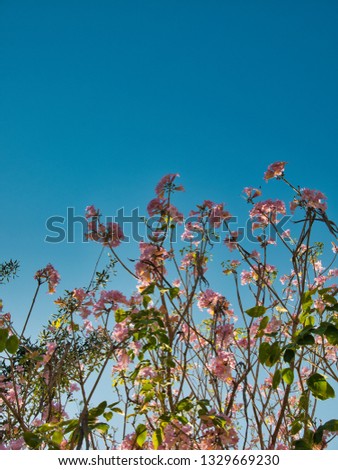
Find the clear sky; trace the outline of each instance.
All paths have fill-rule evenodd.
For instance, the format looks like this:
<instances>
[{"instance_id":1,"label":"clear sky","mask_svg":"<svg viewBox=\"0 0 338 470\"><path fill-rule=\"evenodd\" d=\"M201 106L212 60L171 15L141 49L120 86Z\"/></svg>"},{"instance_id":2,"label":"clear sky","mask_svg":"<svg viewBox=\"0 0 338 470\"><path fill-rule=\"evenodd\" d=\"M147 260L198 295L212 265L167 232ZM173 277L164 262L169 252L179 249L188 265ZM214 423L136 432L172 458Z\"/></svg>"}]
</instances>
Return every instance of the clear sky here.
<instances>
[{"instance_id":1,"label":"clear sky","mask_svg":"<svg viewBox=\"0 0 338 470\"><path fill-rule=\"evenodd\" d=\"M279 159L288 161L287 174L295 183L324 191L329 199L329 215L335 217L338 199L336 187L338 137L338 5L336 1L295 1L247 0L237 1L217 0L203 1L113 0L96 2L87 0L30 1L22 0L0 0L0 144L2 221L0 235L1 259L17 258L22 262L21 275L16 286L22 289L21 306L26 305L33 286L27 279L39 268L51 261L61 271L63 289L86 283L99 248L82 244L80 231L74 243L47 244L45 222L52 215L66 216L67 207L74 207L75 213L81 215L88 204L94 204L108 214L123 206L128 210L137 206L144 209L159 178L169 172L179 172L187 192L177 200L188 208L206 198L226 202L230 211L236 213L246 209L240 196L243 186L263 184L265 192L274 186L263 183L262 176L268 164ZM6 298L7 306L18 305L16 297Z\"/></svg>"},{"instance_id":2,"label":"clear sky","mask_svg":"<svg viewBox=\"0 0 338 470\"><path fill-rule=\"evenodd\" d=\"M88 284L99 247L81 243L80 232L74 243L45 244L46 220L53 215L65 216L68 206L80 216L88 204L93 204L109 215L120 207L144 209L159 178L168 172L178 172L187 191L176 200L186 209L206 198L227 203L227 209L236 214L247 209L240 197L244 185L262 186L268 197L276 190L275 182L267 184L261 179L268 164L280 160L288 161L287 174L294 183L324 191L328 195L329 215L337 218L338 80L338 1L210 0L108 0L104 1L74 0L0 0L0 96L1 260L13 258L21 261L20 277L1 293L5 309L20 321L25 317L35 287L33 274L50 261L62 273L60 291ZM45 321L55 308L49 298L40 300L34 321Z\"/></svg>"}]
</instances>

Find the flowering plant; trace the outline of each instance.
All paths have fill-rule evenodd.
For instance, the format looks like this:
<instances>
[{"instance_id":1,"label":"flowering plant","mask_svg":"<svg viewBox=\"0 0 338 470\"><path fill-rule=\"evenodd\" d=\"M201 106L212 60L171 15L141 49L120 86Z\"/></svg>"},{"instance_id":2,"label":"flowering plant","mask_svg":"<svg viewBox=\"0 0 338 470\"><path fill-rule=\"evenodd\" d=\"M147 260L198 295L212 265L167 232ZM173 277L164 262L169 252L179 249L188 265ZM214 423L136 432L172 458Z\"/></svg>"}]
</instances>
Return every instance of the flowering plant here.
<instances>
[{"instance_id":1,"label":"flowering plant","mask_svg":"<svg viewBox=\"0 0 338 470\"><path fill-rule=\"evenodd\" d=\"M251 249L238 230L230 230L231 216L223 204L205 200L190 213L179 244L174 235L186 219L173 203L174 194L185 189L177 183L178 174L169 174L161 179L147 208L149 217L157 217L149 239L139 243L140 254L138 260L123 260L117 251L124 238L124 230L115 222L104 223L100 211L93 206L87 206L88 239L100 243L110 256L110 264L101 272L97 272L89 286L68 291L54 302L59 309L34 343L24 335L40 286L47 282L49 293L54 293L61 277L50 263L35 275L38 285L23 331L19 334L9 313L2 314L0 320L0 350L2 365L0 388L1 448L6 449L94 449L98 448L117 449L325 449L338 431L338 419L323 421L317 411L317 402L334 399L337 379L338 311L336 276L338 272L333 266L337 253L337 226L328 219L326 197L320 191L294 187L284 176L286 162L276 162L269 166L264 177L266 181L277 179L287 184L293 194L289 204L290 210L301 218L287 230L281 222L289 210L284 201L278 199L256 200L263 195L259 188L245 187L244 194L249 206L251 240L255 240L255 250ZM211 287L211 255L221 227L225 229L222 267L218 273L223 276L223 293ZM121 265L136 281L136 290L128 295L107 286L113 267ZM316 224L321 224L333 239L330 259L323 243L316 243L314 237ZM112 388L102 390L105 400L95 404L98 391L109 367L111 371ZM275 266L277 251L281 267Z\"/></svg>"}]
</instances>

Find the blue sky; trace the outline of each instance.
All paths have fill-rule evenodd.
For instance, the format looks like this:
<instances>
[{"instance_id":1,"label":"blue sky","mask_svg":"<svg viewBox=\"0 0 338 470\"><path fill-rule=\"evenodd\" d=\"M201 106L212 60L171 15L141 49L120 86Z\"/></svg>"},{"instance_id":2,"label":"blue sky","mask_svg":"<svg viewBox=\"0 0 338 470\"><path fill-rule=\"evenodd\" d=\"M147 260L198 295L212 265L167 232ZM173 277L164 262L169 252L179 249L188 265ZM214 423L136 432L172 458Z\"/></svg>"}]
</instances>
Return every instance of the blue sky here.
<instances>
[{"instance_id":1,"label":"blue sky","mask_svg":"<svg viewBox=\"0 0 338 470\"><path fill-rule=\"evenodd\" d=\"M0 232L1 258L18 258L21 262L21 274L13 289L21 289L22 297L3 294L8 308L26 308L34 285L31 275L50 261L61 271L63 289L86 283L100 248L80 243L80 232L75 243L45 244L45 221L52 215L66 216L67 207L74 207L76 214L82 214L86 205L95 203L107 216L119 208L145 207L159 178L169 172L179 172L186 191L178 200L182 208L189 208L206 198L226 202L229 211L240 215L246 208L240 197L243 186L262 184L266 197L278 195L275 183L265 185L262 176L269 162L288 160L287 174L294 183L323 190L329 198L329 216L337 215L336 181L338 137L338 29L338 4L334 1L278 1L110 1L94 2L86 0L12 2L3 0L0 4L0 140L2 227Z\"/></svg>"},{"instance_id":2,"label":"blue sky","mask_svg":"<svg viewBox=\"0 0 338 470\"><path fill-rule=\"evenodd\" d=\"M322 190L328 197L330 218L337 217L337 196L336 185L338 137L338 5L336 1L207 1L115 0L111 1L67 0L50 1L0 0L0 145L2 221L0 235L1 259L18 258L21 263L20 277L1 293L5 311L11 311L17 322L23 321L35 288L33 274L50 261L62 274L61 290L87 284L100 247L81 243L79 233L75 243L47 244L45 221L53 215L66 216L67 207L73 207L80 216L88 204L95 204L106 214L113 214L119 207L144 209L159 178L168 172L178 172L187 191L176 200L185 210L207 198L226 203L231 213L241 215L247 208L240 197L243 186L263 186L265 196L283 196L273 181L267 185L262 178L268 163L280 160L288 161L287 174L298 185ZM54 308L50 298L43 297L39 302L32 325L45 321Z\"/></svg>"}]
</instances>

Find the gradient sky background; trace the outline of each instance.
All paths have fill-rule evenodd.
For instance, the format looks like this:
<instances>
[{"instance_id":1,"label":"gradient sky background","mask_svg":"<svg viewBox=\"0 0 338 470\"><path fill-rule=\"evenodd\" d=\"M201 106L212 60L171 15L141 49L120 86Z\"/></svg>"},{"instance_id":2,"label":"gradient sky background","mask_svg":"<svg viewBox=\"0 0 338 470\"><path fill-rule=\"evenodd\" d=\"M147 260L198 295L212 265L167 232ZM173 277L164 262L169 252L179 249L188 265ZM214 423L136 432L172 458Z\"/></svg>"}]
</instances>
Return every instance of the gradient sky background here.
<instances>
[{"instance_id":1,"label":"gradient sky background","mask_svg":"<svg viewBox=\"0 0 338 470\"><path fill-rule=\"evenodd\" d=\"M90 203L111 215L120 207L144 209L159 178L168 172L178 172L186 189L176 200L180 208L187 209L207 198L226 203L231 213L241 216L247 209L241 198L242 187L263 185L265 197L284 197L277 182L265 183L262 178L268 164L280 160L288 161L287 175L294 183L323 191L328 197L330 217L337 218L338 80L338 5L336 1L272 1L124 0L116 1L62 0L54 1L0 0L0 92L1 260L16 259L21 261L20 278L0 291L5 311L10 311L18 324L24 321L35 287L33 274L50 261L61 272L62 280L59 292L88 284L100 246L81 243L81 234L78 230L75 243L45 244L47 218L53 215L66 216L67 207L73 207L79 216ZM43 294L38 302L31 329L44 322L54 310L52 298Z\"/></svg>"}]
</instances>

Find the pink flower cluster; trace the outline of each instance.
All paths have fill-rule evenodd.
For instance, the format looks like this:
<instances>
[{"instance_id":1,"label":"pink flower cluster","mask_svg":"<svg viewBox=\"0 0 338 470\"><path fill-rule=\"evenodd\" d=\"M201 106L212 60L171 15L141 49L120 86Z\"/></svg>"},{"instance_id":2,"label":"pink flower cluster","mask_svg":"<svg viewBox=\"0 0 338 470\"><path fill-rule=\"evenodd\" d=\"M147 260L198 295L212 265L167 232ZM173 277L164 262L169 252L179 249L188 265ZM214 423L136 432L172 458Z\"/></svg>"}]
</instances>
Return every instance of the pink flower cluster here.
<instances>
[{"instance_id":1,"label":"pink flower cluster","mask_svg":"<svg viewBox=\"0 0 338 470\"><path fill-rule=\"evenodd\" d=\"M284 172L285 166L287 162L281 161L277 162L276 162L269 165L267 170L264 175L264 179L267 181L270 179L283 176Z\"/></svg>"},{"instance_id":2,"label":"pink flower cluster","mask_svg":"<svg viewBox=\"0 0 338 470\"><path fill-rule=\"evenodd\" d=\"M273 200L269 199L269 200L259 202L254 205L250 212L250 218L255 220L255 223L253 223L253 229L260 227L266 227L270 222L275 224L278 222L277 218L278 214L286 214L286 210L285 203L280 200Z\"/></svg>"},{"instance_id":3,"label":"pink flower cluster","mask_svg":"<svg viewBox=\"0 0 338 470\"><path fill-rule=\"evenodd\" d=\"M156 215L167 216L171 219L171 224L172 222L181 224L183 221L183 214L179 212L177 208L172 204L169 203L168 199L154 198L149 203L147 207L148 214L152 217Z\"/></svg>"},{"instance_id":4,"label":"pink flower cluster","mask_svg":"<svg viewBox=\"0 0 338 470\"><path fill-rule=\"evenodd\" d=\"M159 198L163 198L166 192L173 191L173 190L178 191L184 191L184 189L182 185L176 186L174 183L175 179L181 175L177 174L168 174L163 177L162 178L157 185L155 189L155 191Z\"/></svg>"},{"instance_id":5,"label":"pink flower cluster","mask_svg":"<svg viewBox=\"0 0 338 470\"><path fill-rule=\"evenodd\" d=\"M193 210L190 212L190 216L198 216L197 219L198 223L207 222L209 223L211 227L216 228L221 226L222 222L231 218L231 214L228 211L224 210L224 203L216 203L210 200L204 200L203 204L197 206L198 210Z\"/></svg>"},{"instance_id":6,"label":"pink flower cluster","mask_svg":"<svg viewBox=\"0 0 338 470\"><path fill-rule=\"evenodd\" d=\"M94 304L94 292L90 291L88 292L81 288L77 289L73 289L73 298L76 299L77 303L77 308L80 313L81 316L85 321L88 317L92 312L92 308Z\"/></svg>"},{"instance_id":7,"label":"pink flower cluster","mask_svg":"<svg viewBox=\"0 0 338 470\"><path fill-rule=\"evenodd\" d=\"M206 291L199 293L198 300L197 304L200 309L207 308L210 314L215 314L219 313L231 315L233 314L233 311L229 309L230 304L225 297L218 293L208 288Z\"/></svg>"},{"instance_id":8,"label":"pink flower cluster","mask_svg":"<svg viewBox=\"0 0 338 470\"><path fill-rule=\"evenodd\" d=\"M210 418L207 416L202 417L203 421L201 427L203 433L200 441L199 448L202 450L220 450L227 449L231 447L235 447L239 440L237 433L233 425L230 417L223 414L217 415L212 411L211 413L217 418L225 422L225 425L221 426L215 426L214 421L210 415Z\"/></svg>"},{"instance_id":9,"label":"pink flower cluster","mask_svg":"<svg viewBox=\"0 0 338 470\"><path fill-rule=\"evenodd\" d=\"M56 288L60 281L60 276L59 274L53 266L49 263L46 267L42 269L37 271L34 277L41 284L45 282L49 283L48 284L48 292L51 294L55 292Z\"/></svg>"},{"instance_id":10,"label":"pink flower cluster","mask_svg":"<svg viewBox=\"0 0 338 470\"><path fill-rule=\"evenodd\" d=\"M293 213L298 206L303 207L310 209L318 209L324 212L327 210L327 203L325 202L327 198L321 191L308 189L308 188L301 189L299 198L295 198L290 204L290 208Z\"/></svg>"},{"instance_id":11,"label":"pink flower cluster","mask_svg":"<svg viewBox=\"0 0 338 470\"><path fill-rule=\"evenodd\" d=\"M217 355L213 358L210 359L208 366L209 371L219 379L224 382L231 383L232 381L232 372L236 366L236 362L233 353L226 351L221 349L217 351Z\"/></svg>"},{"instance_id":12,"label":"pink flower cluster","mask_svg":"<svg viewBox=\"0 0 338 470\"><path fill-rule=\"evenodd\" d=\"M135 270L136 274L140 281L142 286L146 286L155 278L162 275L166 272L164 266L164 261L169 258L169 253L161 246L152 243L140 242L140 260L135 266Z\"/></svg>"},{"instance_id":13,"label":"pink flower cluster","mask_svg":"<svg viewBox=\"0 0 338 470\"><path fill-rule=\"evenodd\" d=\"M262 282L266 284L271 285L271 281L274 280L274 276L277 274L276 267L272 265L268 264L264 265L258 264L254 266L249 270L243 270L241 273L241 285L246 285L248 284Z\"/></svg>"},{"instance_id":14,"label":"pink flower cluster","mask_svg":"<svg viewBox=\"0 0 338 470\"><path fill-rule=\"evenodd\" d=\"M116 311L119 307L119 304L129 305L129 303L125 296L121 292L116 290L112 290L108 291L101 291L99 300L94 304L93 311L96 317L100 316L105 312L112 310Z\"/></svg>"},{"instance_id":15,"label":"pink flower cluster","mask_svg":"<svg viewBox=\"0 0 338 470\"><path fill-rule=\"evenodd\" d=\"M86 211L85 216L88 221L88 228L87 239L99 242L104 246L116 247L120 245L124 237L122 229L116 222L107 221L106 225L100 222L100 215L99 211L95 207L91 205L86 207Z\"/></svg>"},{"instance_id":16,"label":"pink flower cluster","mask_svg":"<svg viewBox=\"0 0 338 470\"><path fill-rule=\"evenodd\" d=\"M113 339L118 342L122 342L126 340L129 336L129 328L127 320L123 321L115 324L113 331L112 336Z\"/></svg>"},{"instance_id":17,"label":"pink flower cluster","mask_svg":"<svg viewBox=\"0 0 338 470\"><path fill-rule=\"evenodd\" d=\"M189 450L193 449L192 433L193 427L189 424L183 424L175 418L173 421L169 423L164 429L164 438L161 444L158 449L161 450L173 450L177 449L182 450Z\"/></svg>"},{"instance_id":18,"label":"pink flower cluster","mask_svg":"<svg viewBox=\"0 0 338 470\"><path fill-rule=\"evenodd\" d=\"M261 190L256 188L250 187L245 187L243 190L243 191L247 197L247 201L250 202L255 198L260 196L262 194Z\"/></svg>"},{"instance_id":19,"label":"pink flower cluster","mask_svg":"<svg viewBox=\"0 0 338 470\"><path fill-rule=\"evenodd\" d=\"M238 242L239 232L237 231L233 231L229 233L224 240L224 243L230 251L234 251L233 250L238 248Z\"/></svg>"}]
</instances>

